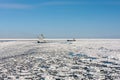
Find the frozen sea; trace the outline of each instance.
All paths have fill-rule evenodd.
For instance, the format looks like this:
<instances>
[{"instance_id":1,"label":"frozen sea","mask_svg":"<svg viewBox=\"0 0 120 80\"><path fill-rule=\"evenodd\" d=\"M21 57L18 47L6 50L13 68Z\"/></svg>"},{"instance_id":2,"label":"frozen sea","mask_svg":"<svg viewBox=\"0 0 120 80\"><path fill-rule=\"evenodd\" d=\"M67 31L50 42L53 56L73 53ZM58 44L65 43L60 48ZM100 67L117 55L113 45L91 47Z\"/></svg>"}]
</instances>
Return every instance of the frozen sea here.
<instances>
[{"instance_id":1,"label":"frozen sea","mask_svg":"<svg viewBox=\"0 0 120 80\"><path fill-rule=\"evenodd\" d=\"M77 39L77 40L72 42L72 41L67 42L67 40L65 39L60 39L62 40L56 39L51 39L47 40L47 43L37 43L37 40L22 39L16 40L10 39L12 40L0 40L0 80L120 80L120 39Z\"/></svg>"}]
</instances>

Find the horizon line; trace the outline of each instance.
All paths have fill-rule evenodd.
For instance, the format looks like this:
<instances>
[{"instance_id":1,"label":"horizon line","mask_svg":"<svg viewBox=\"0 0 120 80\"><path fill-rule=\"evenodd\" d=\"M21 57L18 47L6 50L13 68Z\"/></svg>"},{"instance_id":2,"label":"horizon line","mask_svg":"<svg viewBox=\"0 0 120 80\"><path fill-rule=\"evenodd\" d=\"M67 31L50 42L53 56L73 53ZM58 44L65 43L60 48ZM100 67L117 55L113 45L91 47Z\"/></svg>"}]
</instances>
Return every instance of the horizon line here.
<instances>
[{"instance_id":1,"label":"horizon line","mask_svg":"<svg viewBox=\"0 0 120 80\"><path fill-rule=\"evenodd\" d=\"M77 40L120 40L120 38L74 38ZM1 39L0 37L0 41L3 40L39 40L36 38L3 38ZM43 40L63 40L74 39L72 38L47 38L45 39Z\"/></svg>"}]
</instances>

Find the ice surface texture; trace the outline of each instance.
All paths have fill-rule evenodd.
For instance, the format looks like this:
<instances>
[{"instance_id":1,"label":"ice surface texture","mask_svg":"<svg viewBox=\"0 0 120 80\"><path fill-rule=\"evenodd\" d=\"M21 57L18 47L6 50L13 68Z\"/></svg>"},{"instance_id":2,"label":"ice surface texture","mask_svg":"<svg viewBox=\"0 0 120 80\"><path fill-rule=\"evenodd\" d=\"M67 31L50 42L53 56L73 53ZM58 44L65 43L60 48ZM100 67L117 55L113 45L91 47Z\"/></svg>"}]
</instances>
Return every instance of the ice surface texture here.
<instances>
[{"instance_id":1,"label":"ice surface texture","mask_svg":"<svg viewBox=\"0 0 120 80\"><path fill-rule=\"evenodd\" d=\"M69 42L62 40L56 40L48 41L48 43L42 43L38 44L37 41L28 41L30 40L24 41L1 41L0 44L0 80L32 80L81 80L120 80L120 40L97 40L93 39L95 40L78 40L74 42Z\"/></svg>"}]
</instances>

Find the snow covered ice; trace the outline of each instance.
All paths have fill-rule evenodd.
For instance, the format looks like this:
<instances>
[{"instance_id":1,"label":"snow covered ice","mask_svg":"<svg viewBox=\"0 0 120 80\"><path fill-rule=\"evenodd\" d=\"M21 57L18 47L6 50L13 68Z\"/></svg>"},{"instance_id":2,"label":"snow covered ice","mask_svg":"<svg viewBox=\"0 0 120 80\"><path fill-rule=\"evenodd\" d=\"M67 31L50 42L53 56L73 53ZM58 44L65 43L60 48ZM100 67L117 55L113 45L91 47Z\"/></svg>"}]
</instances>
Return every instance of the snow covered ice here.
<instances>
[{"instance_id":1,"label":"snow covered ice","mask_svg":"<svg viewBox=\"0 0 120 80\"><path fill-rule=\"evenodd\" d=\"M120 80L120 40L118 39L79 39L79 40L71 42L67 42L66 40L48 40L48 43L37 43L37 41L33 40L22 40L0 41L0 80Z\"/></svg>"}]
</instances>

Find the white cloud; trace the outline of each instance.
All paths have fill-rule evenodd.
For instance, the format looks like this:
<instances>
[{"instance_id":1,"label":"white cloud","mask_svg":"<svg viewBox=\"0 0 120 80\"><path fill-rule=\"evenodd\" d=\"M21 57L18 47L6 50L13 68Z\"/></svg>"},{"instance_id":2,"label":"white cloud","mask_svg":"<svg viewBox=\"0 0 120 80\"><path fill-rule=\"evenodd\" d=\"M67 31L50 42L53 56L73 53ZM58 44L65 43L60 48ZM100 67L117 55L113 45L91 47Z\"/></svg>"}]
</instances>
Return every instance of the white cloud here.
<instances>
[{"instance_id":1,"label":"white cloud","mask_svg":"<svg viewBox=\"0 0 120 80\"><path fill-rule=\"evenodd\" d=\"M6 3L2 4L1 2L0 7L0 8L5 9L23 9L32 8L32 6L31 5L21 4L7 4L9 3L5 4Z\"/></svg>"},{"instance_id":2,"label":"white cloud","mask_svg":"<svg viewBox=\"0 0 120 80\"><path fill-rule=\"evenodd\" d=\"M80 2L74 1L75 2L71 1L50 1L52 2L47 2L35 4L28 4L30 5L26 4L20 4L14 3L16 4L8 3L0 3L0 8L5 9L26 9L35 8L47 6L54 6L59 5L57 6L64 5L120 5L120 2L98 2L100 3L96 2L92 2L88 1L87 2L83 1Z\"/></svg>"},{"instance_id":3,"label":"white cloud","mask_svg":"<svg viewBox=\"0 0 120 80\"><path fill-rule=\"evenodd\" d=\"M37 4L36 7L44 6L48 6L61 5L120 5L120 1L118 2L108 2L110 1L104 2L98 2L84 1L73 1L75 2L71 1L50 1L52 2L48 2Z\"/></svg>"}]
</instances>

